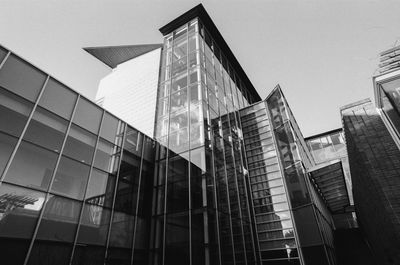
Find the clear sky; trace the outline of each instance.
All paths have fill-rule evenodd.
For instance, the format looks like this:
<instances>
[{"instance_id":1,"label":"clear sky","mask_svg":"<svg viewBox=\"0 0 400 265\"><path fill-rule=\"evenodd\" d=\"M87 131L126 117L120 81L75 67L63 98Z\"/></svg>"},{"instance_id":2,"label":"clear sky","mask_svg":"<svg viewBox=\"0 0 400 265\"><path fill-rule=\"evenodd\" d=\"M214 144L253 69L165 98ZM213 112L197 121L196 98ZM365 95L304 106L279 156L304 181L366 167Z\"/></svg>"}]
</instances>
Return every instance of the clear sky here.
<instances>
[{"instance_id":1,"label":"clear sky","mask_svg":"<svg viewBox=\"0 0 400 265\"><path fill-rule=\"evenodd\" d=\"M250 1L216 0L202 2L206 9L261 96L265 98L276 84L280 84L304 135L308 136L341 127L339 108L344 105L368 97L373 98L372 77L377 68L379 52L400 43L400 1L329 1L325 0L305 1ZM94 99L99 80L111 70L82 50L81 47L138 44L161 43L162 37L159 28L199 3L191 0L152 0L136 1L106 0L64 1L0 0L0 43L89 98Z\"/></svg>"}]
</instances>

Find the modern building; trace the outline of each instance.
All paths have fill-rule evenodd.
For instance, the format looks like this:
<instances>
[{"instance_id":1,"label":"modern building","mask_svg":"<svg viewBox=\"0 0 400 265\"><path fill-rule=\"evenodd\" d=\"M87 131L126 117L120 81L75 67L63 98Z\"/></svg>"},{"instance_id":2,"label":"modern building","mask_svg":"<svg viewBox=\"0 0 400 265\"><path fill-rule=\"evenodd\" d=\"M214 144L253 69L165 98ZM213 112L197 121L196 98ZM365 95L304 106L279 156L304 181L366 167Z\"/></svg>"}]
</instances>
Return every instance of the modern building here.
<instances>
[{"instance_id":1,"label":"modern building","mask_svg":"<svg viewBox=\"0 0 400 265\"><path fill-rule=\"evenodd\" d=\"M310 151L279 85L263 101L202 5L198 5L161 28L164 44L88 48L84 49L114 70L101 81L95 104L5 48L0 48L0 242L1 264L138 264L165 265L169 264L242 265L336 265L333 235L336 226L333 216L350 206L342 162L320 163ZM344 149L338 137L337 153Z\"/></svg>"},{"instance_id":2,"label":"modern building","mask_svg":"<svg viewBox=\"0 0 400 265\"><path fill-rule=\"evenodd\" d=\"M100 81L95 100L98 105L104 108L122 119L150 137L153 137L154 132L155 116L161 51L162 44L150 44L148 45L136 45L109 47L83 48L89 53L112 69L112 72L105 77Z\"/></svg>"},{"instance_id":3,"label":"modern building","mask_svg":"<svg viewBox=\"0 0 400 265\"><path fill-rule=\"evenodd\" d=\"M342 120L349 160L353 189L355 210L357 214L357 219L364 236L370 246L377 264L400 264L400 254L399 249L400 241L400 156L399 133L400 129L399 102L400 81L399 56L400 46L381 53L379 74L373 78L376 106L368 99L353 103L341 108Z\"/></svg>"}]
</instances>

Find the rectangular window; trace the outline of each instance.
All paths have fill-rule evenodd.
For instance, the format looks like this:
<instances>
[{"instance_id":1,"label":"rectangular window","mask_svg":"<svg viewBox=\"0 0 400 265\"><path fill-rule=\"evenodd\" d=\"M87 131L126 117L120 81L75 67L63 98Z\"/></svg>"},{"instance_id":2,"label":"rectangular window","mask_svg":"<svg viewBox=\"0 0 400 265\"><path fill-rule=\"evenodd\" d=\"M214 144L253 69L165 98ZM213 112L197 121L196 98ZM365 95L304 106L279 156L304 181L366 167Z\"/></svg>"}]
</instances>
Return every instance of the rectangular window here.
<instances>
[{"instance_id":1,"label":"rectangular window","mask_svg":"<svg viewBox=\"0 0 400 265\"><path fill-rule=\"evenodd\" d=\"M13 92L31 101L35 102L44 84L47 77L43 72L37 69L25 61L18 57L13 54L11 54L8 58L3 66L0 71L0 86Z\"/></svg>"}]
</instances>

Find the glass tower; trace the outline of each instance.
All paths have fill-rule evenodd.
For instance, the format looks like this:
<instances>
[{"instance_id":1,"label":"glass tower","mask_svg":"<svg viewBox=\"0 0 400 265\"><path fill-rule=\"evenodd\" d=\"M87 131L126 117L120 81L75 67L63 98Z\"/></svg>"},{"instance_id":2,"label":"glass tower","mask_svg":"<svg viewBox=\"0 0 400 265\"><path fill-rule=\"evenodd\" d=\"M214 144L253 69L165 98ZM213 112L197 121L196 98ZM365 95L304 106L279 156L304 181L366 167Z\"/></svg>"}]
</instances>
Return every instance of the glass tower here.
<instances>
[{"instance_id":1,"label":"glass tower","mask_svg":"<svg viewBox=\"0 0 400 265\"><path fill-rule=\"evenodd\" d=\"M161 148L156 157L158 173L158 179L154 184L154 192L161 207L154 208L152 230L154 234L153 250L154 264L176 264L178 258L180 264L255 264L257 260L254 239L251 208L249 204L247 169L243 148L243 137L237 110L248 105L259 98L254 89L249 91L246 82L247 78L211 20L200 5L159 30L164 34L164 40L157 105L155 139L168 149Z\"/></svg>"}]
</instances>

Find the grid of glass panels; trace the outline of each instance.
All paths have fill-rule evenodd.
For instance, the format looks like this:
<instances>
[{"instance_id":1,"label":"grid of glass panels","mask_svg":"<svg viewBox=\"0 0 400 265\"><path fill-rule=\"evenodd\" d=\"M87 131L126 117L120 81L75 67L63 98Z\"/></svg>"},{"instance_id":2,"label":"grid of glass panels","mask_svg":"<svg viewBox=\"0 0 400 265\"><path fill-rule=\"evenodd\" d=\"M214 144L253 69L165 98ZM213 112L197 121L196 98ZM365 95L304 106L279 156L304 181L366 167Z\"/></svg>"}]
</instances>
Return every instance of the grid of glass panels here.
<instances>
[{"instance_id":1,"label":"grid of glass panels","mask_svg":"<svg viewBox=\"0 0 400 265\"><path fill-rule=\"evenodd\" d=\"M152 264L173 264L178 256L180 264L254 264L256 259L249 208L240 130L236 110L248 104L246 90L221 51L198 19L194 19L164 37L164 41L156 117L156 139L169 150L160 147L157 157L158 180L153 187L156 199L164 206L153 208L154 215L152 229L155 237L152 247L154 259ZM171 234L177 235L175 241L170 239ZM178 232L177 226L186 228Z\"/></svg>"},{"instance_id":2,"label":"grid of glass panels","mask_svg":"<svg viewBox=\"0 0 400 265\"><path fill-rule=\"evenodd\" d=\"M277 151L275 145L267 113L265 102L260 102L244 109L240 111L241 120L245 145L252 196L260 253L263 264L300 264L298 250L292 220L282 175L279 164Z\"/></svg>"},{"instance_id":3,"label":"grid of glass panels","mask_svg":"<svg viewBox=\"0 0 400 265\"><path fill-rule=\"evenodd\" d=\"M0 47L0 97L0 232L1 264L130 264L135 263L146 264L149 255L148 246L151 200L151 184L153 180L155 143L150 139L14 54Z\"/></svg>"},{"instance_id":4,"label":"grid of glass panels","mask_svg":"<svg viewBox=\"0 0 400 265\"><path fill-rule=\"evenodd\" d=\"M344 139L344 134L342 130L314 137L306 138L306 142L313 157L316 164L320 164L325 163L332 160L339 159L341 160L344 174L346 182L346 186L348 193L351 206L354 204L353 200L351 179L349 162L348 159L346 145Z\"/></svg>"},{"instance_id":5,"label":"grid of glass panels","mask_svg":"<svg viewBox=\"0 0 400 265\"><path fill-rule=\"evenodd\" d=\"M306 173L305 166L312 166L313 162L297 124L291 112L279 86L271 94L266 100L271 121L272 131L277 144L277 148L284 173L284 180L289 200L289 204L293 217L300 246L301 253L300 254L302 263L321 264L335 264L332 246L331 247L332 223L332 218L319 196L313 196L317 194Z\"/></svg>"},{"instance_id":6,"label":"grid of glass panels","mask_svg":"<svg viewBox=\"0 0 400 265\"><path fill-rule=\"evenodd\" d=\"M380 108L384 111L385 115L389 120L398 136L400 136L400 77L396 76L395 78L391 78L391 80L385 80L382 82L377 84L378 90L379 102Z\"/></svg>"}]
</instances>

